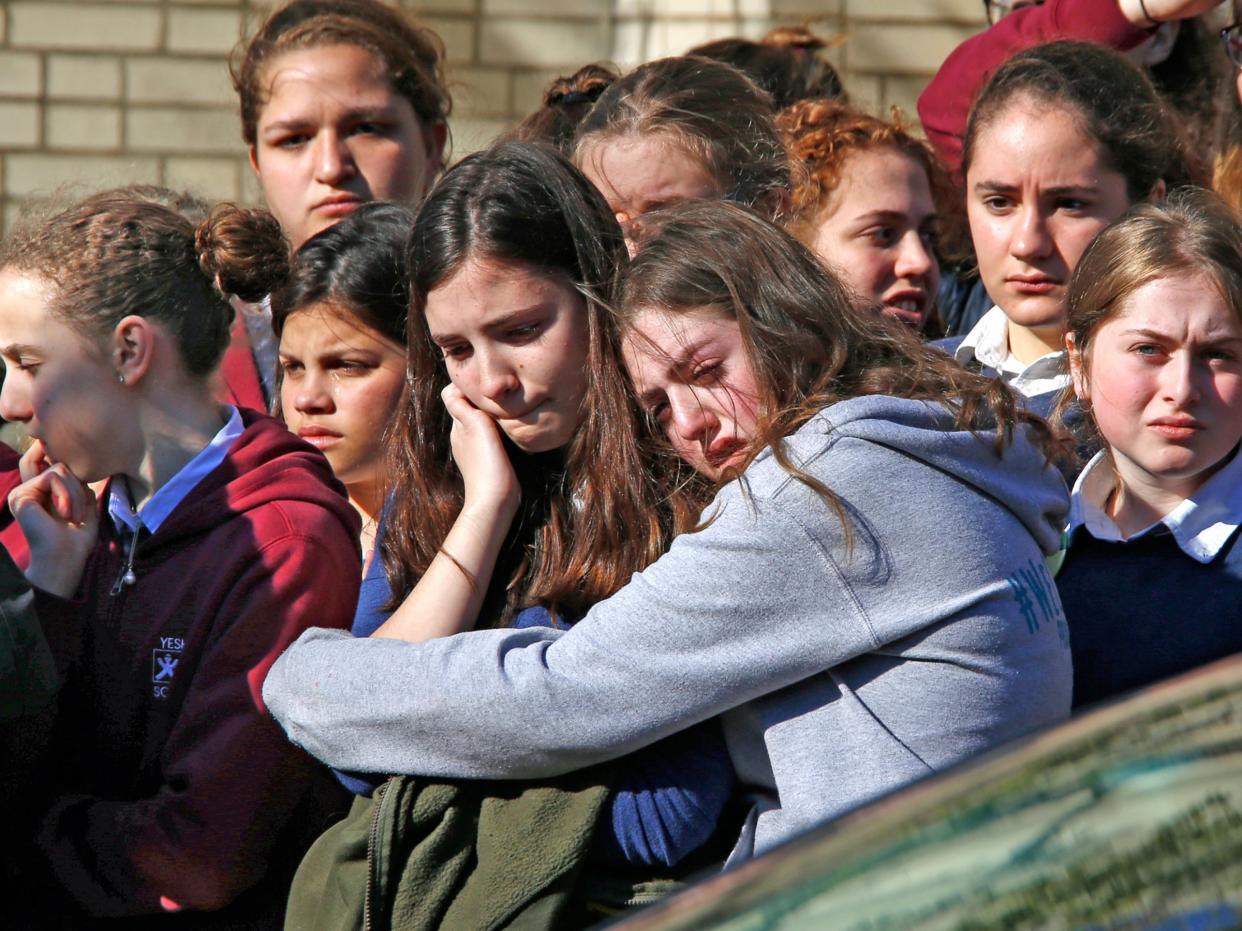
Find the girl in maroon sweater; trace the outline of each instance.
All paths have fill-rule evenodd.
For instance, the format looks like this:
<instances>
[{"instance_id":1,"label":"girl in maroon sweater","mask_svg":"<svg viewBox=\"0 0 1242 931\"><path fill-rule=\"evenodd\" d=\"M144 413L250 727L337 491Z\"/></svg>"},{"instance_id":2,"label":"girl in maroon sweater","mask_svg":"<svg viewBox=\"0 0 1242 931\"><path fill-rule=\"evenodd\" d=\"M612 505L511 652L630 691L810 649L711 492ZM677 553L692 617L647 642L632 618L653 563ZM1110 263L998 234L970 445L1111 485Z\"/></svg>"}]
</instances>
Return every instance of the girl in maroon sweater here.
<instances>
[{"instance_id":1,"label":"girl in maroon sweater","mask_svg":"<svg viewBox=\"0 0 1242 931\"><path fill-rule=\"evenodd\" d=\"M36 610L65 682L43 796L29 806L34 849L21 855L25 888L41 911L33 926L85 928L100 920L200 911L172 919L181 927L266 927L279 922L290 871L334 802L328 776L286 741L261 702L260 686L275 657L310 624L347 627L358 589L358 520L322 456L274 420L214 402L209 381L227 342L232 312L221 291L256 298L286 261L285 244L272 218L224 207L197 228L173 210L121 193L100 194L10 238L0 262L0 347L6 370L0 415L24 423L36 443L22 464L28 479L9 494L9 505L31 546L27 579L36 587ZM98 502L86 483L109 480Z\"/></svg>"}]
</instances>

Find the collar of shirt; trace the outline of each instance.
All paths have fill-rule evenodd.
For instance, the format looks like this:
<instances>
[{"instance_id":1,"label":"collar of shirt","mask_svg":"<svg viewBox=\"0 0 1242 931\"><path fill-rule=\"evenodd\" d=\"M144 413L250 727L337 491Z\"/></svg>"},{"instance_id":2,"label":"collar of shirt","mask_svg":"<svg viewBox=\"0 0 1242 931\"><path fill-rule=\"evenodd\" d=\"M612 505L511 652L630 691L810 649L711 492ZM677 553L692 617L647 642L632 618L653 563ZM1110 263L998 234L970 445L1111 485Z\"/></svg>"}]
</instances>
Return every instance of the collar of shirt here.
<instances>
[{"instance_id":1,"label":"collar of shirt","mask_svg":"<svg viewBox=\"0 0 1242 931\"><path fill-rule=\"evenodd\" d=\"M1008 330L1009 320L998 306L993 306L976 324L964 338L955 352L955 360L966 367L973 359L986 367L996 370L1004 381L1024 396L1031 397L1064 388L1070 384L1070 375L1065 369L1065 351L1049 353L1025 365L1015 358L1009 350Z\"/></svg>"},{"instance_id":2,"label":"collar of shirt","mask_svg":"<svg viewBox=\"0 0 1242 931\"><path fill-rule=\"evenodd\" d=\"M153 535L172 512L200 481L223 462L232 446L244 431L244 425L237 407L226 405L229 415L225 424L204 449L200 452L151 496L141 509L134 510L126 483L121 481L112 481L108 504L108 512L118 531L136 532L145 527Z\"/></svg>"},{"instance_id":3,"label":"collar of shirt","mask_svg":"<svg viewBox=\"0 0 1242 931\"><path fill-rule=\"evenodd\" d=\"M1179 548L1193 559L1204 564L1211 562L1242 523L1242 456L1235 452L1230 461L1189 497L1163 518L1128 539L1135 539L1163 526L1172 534ZM1081 527L1098 540L1122 542L1126 539L1115 523L1105 512L1106 503L1116 484L1116 477L1106 451L1102 450L1094 456L1076 480L1072 493L1068 532L1072 534Z\"/></svg>"}]
</instances>

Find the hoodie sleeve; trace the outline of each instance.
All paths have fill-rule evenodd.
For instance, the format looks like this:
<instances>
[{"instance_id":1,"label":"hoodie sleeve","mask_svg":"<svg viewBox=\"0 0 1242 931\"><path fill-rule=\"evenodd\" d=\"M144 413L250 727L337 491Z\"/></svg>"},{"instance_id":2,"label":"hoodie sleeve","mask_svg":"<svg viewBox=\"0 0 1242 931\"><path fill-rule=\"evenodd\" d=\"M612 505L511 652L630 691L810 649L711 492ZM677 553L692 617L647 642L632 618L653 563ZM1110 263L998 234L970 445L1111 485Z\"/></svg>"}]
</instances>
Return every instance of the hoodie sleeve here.
<instances>
[{"instance_id":1,"label":"hoodie sleeve","mask_svg":"<svg viewBox=\"0 0 1242 931\"><path fill-rule=\"evenodd\" d=\"M1135 26L1125 19L1116 0L1049 0L1042 4L1027 6L1014 11L986 30L958 46L947 58L918 99L917 110L925 132L949 171L956 176L960 170L965 129L970 107L992 73L1005 61L1016 53L1043 43L1061 39L1073 39L1093 42L1120 50L1132 48L1149 36L1151 32Z\"/></svg>"},{"instance_id":2,"label":"hoodie sleeve","mask_svg":"<svg viewBox=\"0 0 1242 931\"><path fill-rule=\"evenodd\" d=\"M265 699L292 739L332 766L353 770L459 777L536 778L564 773L622 755L876 647L879 641L831 556L841 540L841 526L828 507L803 495L743 500L732 485L722 493L719 517L701 532L678 537L668 553L566 632L543 628L477 631L416 645L389 639L357 640L333 631L309 631L279 659L265 685ZM799 517L816 521L810 531Z\"/></svg>"},{"instance_id":3,"label":"hoodie sleeve","mask_svg":"<svg viewBox=\"0 0 1242 931\"><path fill-rule=\"evenodd\" d=\"M204 650L158 764L163 780L147 797L122 801L87 796L63 797L45 817L37 842L58 882L86 913L106 918L181 910L220 909L264 876L278 839L317 775L315 763L288 742L261 702L263 677L282 650L313 623L338 628L348 628L357 597L357 547L339 518L320 508L308 508L288 522L295 528L268 541L249 557L216 609L211 642ZM223 572L239 562L221 557Z\"/></svg>"}]
</instances>

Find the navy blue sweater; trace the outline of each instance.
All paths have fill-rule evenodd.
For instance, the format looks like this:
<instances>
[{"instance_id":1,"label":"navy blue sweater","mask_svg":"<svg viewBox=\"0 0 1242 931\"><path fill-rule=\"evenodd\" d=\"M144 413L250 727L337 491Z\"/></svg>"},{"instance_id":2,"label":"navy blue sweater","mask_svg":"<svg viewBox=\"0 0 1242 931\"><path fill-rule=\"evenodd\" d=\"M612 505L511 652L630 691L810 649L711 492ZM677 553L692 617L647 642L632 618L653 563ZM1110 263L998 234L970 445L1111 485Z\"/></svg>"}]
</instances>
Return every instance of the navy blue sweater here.
<instances>
[{"instance_id":1,"label":"navy blue sweater","mask_svg":"<svg viewBox=\"0 0 1242 931\"><path fill-rule=\"evenodd\" d=\"M1056 580L1069 626L1074 673L1074 707L1080 707L1123 693L1242 650L1242 546L1237 546L1237 530L1211 562L1203 565L1181 551L1170 531L1158 528L1127 542L1098 541L1083 528L1076 532Z\"/></svg>"},{"instance_id":2,"label":"navy blue sweater","mask_svg":"<svg viewBox=\"0 0 1242 931\"><path fill-rule=\"evenodd\" d=\"M672 867L703 845L711 836L734 789L736 778L718 721L713 719L639 750L619 761L607 812L611 830L598 832L593 856L606 864L645 867ZM352 631L356 637L370 636L391 614L383 608L391 595L380 557L374 557L362 585ZM513 627L569 627L563 620L554 620L544 606L534 606L521 611ZM368 796L382 778L338 773L338 778L351 791Z\"/></svg>"}]
</instances>

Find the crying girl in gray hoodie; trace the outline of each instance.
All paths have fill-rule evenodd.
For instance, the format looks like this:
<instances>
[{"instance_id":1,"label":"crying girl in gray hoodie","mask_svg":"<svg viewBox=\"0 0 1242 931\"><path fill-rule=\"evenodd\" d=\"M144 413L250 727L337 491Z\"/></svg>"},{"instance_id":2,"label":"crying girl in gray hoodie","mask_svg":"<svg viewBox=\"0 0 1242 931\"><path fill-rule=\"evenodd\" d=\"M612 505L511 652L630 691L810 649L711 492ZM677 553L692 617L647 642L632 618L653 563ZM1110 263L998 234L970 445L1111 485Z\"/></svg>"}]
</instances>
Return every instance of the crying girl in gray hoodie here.
<instances>
[{"instance_id":1,"label":"crying girl in gray hoodie","mask_svg":"<svg viewBox=\"0 0 1242 931\"><path fill-rule=\"evenodd\" d=\"M967 372L870 308L853 306L844 289L795 240L741 207L705 202L674 208L651 224L658 232L634 260L618 303L628 371L650 423L697 476L670 475L667 496L695 515L666 554L570 629L481 630L420 644L311 630L282 655L266 681L263 698L293 740L338 769L463 778L539 779L620 757L716 715L721 717L733 765L752 802L732 859L746 858L883 793L1069 715L1071 676L1065 619L1044 559L1057 551L1068 505L1065 485L1049 459L1056 445L1044 422L1020 409L1004 385Z\"/></svg>"}]
</instances>

